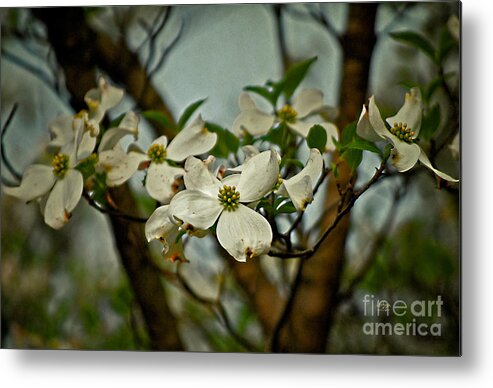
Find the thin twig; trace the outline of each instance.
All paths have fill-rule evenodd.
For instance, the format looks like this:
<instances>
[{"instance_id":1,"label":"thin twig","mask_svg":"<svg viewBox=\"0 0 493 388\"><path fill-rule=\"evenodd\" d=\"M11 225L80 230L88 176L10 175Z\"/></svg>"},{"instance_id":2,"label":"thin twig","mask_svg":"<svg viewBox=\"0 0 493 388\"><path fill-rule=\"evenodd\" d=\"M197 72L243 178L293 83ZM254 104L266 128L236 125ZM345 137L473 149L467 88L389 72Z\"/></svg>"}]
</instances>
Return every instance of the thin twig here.
<instances>
[{"instance_id":1,"label":"thin twig","mask_svg":"<svg viewBox=\"0 0 493 388\"><path fill-rule=\"evenodd\" d=\"M130 221L140 223L146 223L148 218L145 218L129 215L121 212L117 210L109 209L105 207L96 201L84 190L83 196L87 201L90 206L96 209L100 212L106 214L124 219Z\"/></svg>"},{"instance_id":2,"label":"thin twig","mask_svg":"<svg viewBox=\"0 0 493 388\"><path fill-rule=\"evenodd\" d=\"M1 53L2 57L7 60L30 73L36 77L46 85L49 89L53 89L53 80L51 80L49 75L39 67L31 64L22 58L10 52L4 48L2 48Z\"/></svg>"},{"instance_id":3,"label":"thin twig","mask_svg":"<svg viewBox=\"0 0 493 388\"><path fill-rule=\"evenodd\" d=\"M291 6L286 6L286 11L293 15L305 18L309 18L313 20L326 29L327 32L340 44L342 44L342 38L335 28L330 20L324 13L322 10L316 11L307 7L307 12L302 12ZM305 4L308 6L310 4Z\"/></svg>"},{"instance_id":4,"label":"thin twig","mask_svg":"<svg viewBox=\"0 0 493 388\"><path fill-rule=\"evenodd\" d=\"M178 263L177 267L176 276L179 284L187 293L190 296L195 300L206 307L218 317L230 335L243 347L248 351L258 351L258 348L247 339L243 337L238 333L236 332L224 306L220 299L222 286L218 296L216 299L207 298L200 295L191 287L183 276L180 271L181 263Z\"/></svg>"},{"instance_id":5,"label":"thin twig","mask_svg":"<svg viewBox=\"0 0 493 388\"><path fill-rule=\"evenodd\" d=\"M0 137L1 141L1 145L0 147L2 160L6 167L13 176L19 180L22 178L22 174L16 171L16 170L10 162L6 155L5 144L5 136L14 116L16 112L18 107L17 103L14 104L2 128L1 136Z\"/></svg>"},{"instance_id":6,"label":"thin twig","mask_svg":"<svg viewBox=\"0 0 493 388\"><path fill-rule=\"evenodd\" d=\"M328 236L337 226L341 220L352 208L358 198L383 176L383 172L387 161L383 161L369 182L361 189L355 192L351 192L350 198L346 201L345 205L342 205L336 216L332 222L312 248L295 252L270 250L269 254L271 256L285 259L292 258L300 258L307 259L313 255Z\"/></svg>"}]
</instances>

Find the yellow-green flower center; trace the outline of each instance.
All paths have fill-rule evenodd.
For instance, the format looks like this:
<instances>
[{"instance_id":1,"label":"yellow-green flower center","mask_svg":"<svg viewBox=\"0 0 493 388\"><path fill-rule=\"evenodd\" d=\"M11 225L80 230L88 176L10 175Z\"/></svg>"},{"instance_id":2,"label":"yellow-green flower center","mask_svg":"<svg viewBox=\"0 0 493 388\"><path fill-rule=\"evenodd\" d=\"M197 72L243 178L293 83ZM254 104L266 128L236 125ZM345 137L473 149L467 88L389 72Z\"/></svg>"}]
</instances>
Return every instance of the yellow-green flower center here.
<instances>
[{"instance_id":1,"label":"yellow-green flower center","mask_svg":"<svg viewBox=\"0 0 493 388\"><path fill-rule=\"evenodd\" d=\"M154 144L149 147L147 153L152 162L159 164L163 163L166 159L167 154L166 150L164 146L160 144Z\"/></svg>"},{"instance_id":2,"label":"yellow-green flower center","mask_svg":"<svg viewBox=\"0 0 493 388\"><path fill-rule=\"evenodd\" d=\"M284 105L278 112L278 116L280 120L289 123L293 123L296 121L297 113L295 109L290 105Z\"/></svg>"},{"instance_id":3,"label":"yellow-green flower center","mask_svg":"<svg viewBox=\"0 0 493 388\"><path fill-rule=\"evenodd\" d=\"M390 127L390 132L398 138L403 141L410 144L414 142L414 139L415 133L411 128L407 126L407 123L398 122L400 123L395 122L393 127L391 129Z\"/></svg>"},{"instance_id":4,"label":"yellow-green flower center","mask_svg":"<svg viewBox=\"0 0 493 388\"><path fill-rule=\"evenodd\" d=\"M51 164L53 169L53 174L57 177L61 179L63 179L65 175L69 168L69 157L68 155L59 153L55 155L53 159Z\"/></svg>"},{"instance_id":5,"label":"yellow-green flower center","mask_svg":"<svg viewBox=\"0 0 493 388\"><path fill-rule=\"evenodd\" d=\"M86 102L90 110L92 111L96 110L99 107L100 103L99 101L91 99L90 99L86 101Z\"/></svg>"},{"instance_id":6,"label":"yellow-green flower center","mask_svg":"<svg viewBox=\"0 0 493 388\"><path fill-rule=\"evenodd\" d=\"M283 180L280 173L278 176L278 179L274 187L274 191L279 189L282 183L283 183Z\"/></svg>"},{"instance_id":7,"label":"yellow-green flower center","mask_svg":"<svg viewBox=\"0 0 493 388\"><path fill-rule=\"evenodd\" d=\"M219 201L223 206L225 210L229 211L233 211L237 209L239 204L240 194L237 190L235 186L224 185L219 191L218 196Z\"/></svg>"}]
</instances>

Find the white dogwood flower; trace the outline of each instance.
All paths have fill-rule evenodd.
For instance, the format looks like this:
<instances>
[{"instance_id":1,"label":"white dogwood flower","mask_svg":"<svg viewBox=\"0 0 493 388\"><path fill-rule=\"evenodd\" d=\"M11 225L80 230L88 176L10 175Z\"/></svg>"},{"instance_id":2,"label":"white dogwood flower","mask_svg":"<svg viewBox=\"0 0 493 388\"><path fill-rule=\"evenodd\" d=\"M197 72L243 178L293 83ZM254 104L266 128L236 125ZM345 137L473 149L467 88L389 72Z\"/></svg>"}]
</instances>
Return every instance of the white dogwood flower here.
<instances>
[{"instance_id":1,"label":"white dogwood flower","mask_svg":"<svg viewBox=\"0 0 493 388\"><path fill-rule=\"evenodd\" d=\"M134 141L138 139L139 132L138 128L139 122L139 117L134 111L128 111L124 116L120 122L117 127L113 127L104 132L99 147L99 151L108 150L114 148L121 139L126 136L131 135L134 137Z\"/></svg>"},{"instance_id":2,"label":"white dogwood flower","mask_svg":"<svg viewBox=\"0 0 493 388\"><path fill-rule=\"evenodd\" d=\"M327 136L326 151L330 152L336 150L332 138L338 139L338 131L336 126L329 122L309 122L304 119L331 109L323 103L323 93L317 89L304 89L294 97L292 105L285 105L274 114L267 113L258 108L256 104L249 94L245 92L240 95L239 102L241 112L233 123L232 130L237 136L241 136L243 129L254 136L258 136L266 134L275 124L281 122L285 124L295 133L305 138L308 136L310 128L316 124L320 125L326 130Z\"/></svg>"},{"instance_id":3,"label":"white dogwood flower","mask_svg":"<svg viewBox=\"0 0 493 388\"><path fill-rule=\"evenodd\" d=\"M184 129L168 144L166 136L159 137L152 143L145 153L135 147L130 147L127 153L119 143L112 149L102 151L99 155L99 165L107 174L107 185L112 186L120 185L129 179L138 169L141 164L148 164L145 186L150 196L163 204L168 203L176 192L176 182L184 173L183 168L173 165L185 160L188 156L202 154L213 148L217 139L217 134L208 131L200 115L191 125Z\"/></svg>"},{"instance_id":4,"label":"white dogwood flower","mask_svg":"<svg viewBox=\"0 0 493 388\"><path fill-rule=\"evenodd\" d=\"M311 149L309 158L304 168L297 174L288 179L282 180L280 185L276 192L277 194L285 197L289 197L298 211L304 211L307 205L313 201L313 190L323 170L323 157L318 149Z\"/></svg>"},{"instance_id":5,"label":"white dogwood flower","mask_svg":"<svg viewBox=\"0 0 493 388\"><path fill-rule=\"evenodd\" d=\"M98 87L90 90L86 93L84 99L89 109L89 118L93 120L99 124L108 110L118 105L124 97L124 90L113 86L108 83L104 77L100 77L98 80Z\"/></svg>"},{"instance_id":6,"label":"white dogwood flower","mask_svg":"<svg viewBox=\"0 0 493 388\"><path fill-rule=\"evenodd\" d=\"M105 79L101 77L98 82L98 87L90 90L85 94L85 101L89 110L83 110L73 115L64 115L56 118L49 123L49 128L51 140L48 144L48 151L57 153L59 149L73 140L76 132L80 138L75 140L78 145L77 151L79 160L89 156L95 148L98 136L100 132L100 124L107 111L118 104L122 100L124 93L123 89L116 88L110 85ZM128 122L127 114L122 121L124 124ZM116 132L109 129L110 134Z\"/></svg>"},{"instance_id":7,"label":"white dogwood flower","mask_svg":"<svg viewBox=\"0 0 493 388\"><path fill-rule=\"evenodd\" d=\"M170 210L173 217L180 222L185 223L198 230L207 230L217 222L216 233L219 242L224 249L238 261L243 262L250 258L256 257L268 252L272 241L272 231L270 225L264 217L246 205L259 200L272 190L277 181L279 173L279 166L276 154L272 151L265 151L247 160L241 173L228 176L220 181L211 172L207 164L193 157L188 158L185 164L186 173L184 177L186 190L179 192L172 200L170 204Z\"/></svg>"},{"instance_id":8,"label":"white dogwood flower","mask_svg":"<svg viewBox=\"0 0 493 388\"><path fill-rule=\"evenodd\" d=\"M178 261L186 261L184 256L182 239L179 237L181 230L172 218L169 205L163 205L155 210L148 219L145 226L145 234L148 241L157 240L161 242L163 246L162 253L163 257L173 262Z\"/></svg>"},{"instance_id":9,"label":"white dogwood flower","mask_svg":"<svg viewBox=\"0 0 493 388\"><path fill-rule=\"evenodd\" d=\"M50 122L48 126L49 128L51 139L47 147L49 152L57 153L62 147L71 142L74 141L78 144L77 153L78 159L82 159L88 156L94 151L99 133L99 124L95 121L89 118L87 111L82 110L82 111L74 115L64 115L56 118ZM78 138L75 140L76 134Z\"/></svg>"},{"instance_id":10,"label":"white dogwood flower","mask_svg":"<svg viewBox=\"0 0 493 388\"><path fill-rule=\"evenodd\" d=\"M25 202L29 202L36 199L41 199L40 203L46 224L55 229L63 227L70 219L71 213L78 203L81 197L83 189L83 177L81 173L74 168L78 163L76 142L72 141L60 149L60 152L55 155L52 160L51 167L46 165L35 164L26 169L19 187L6 187L4 190L6 194L19 198Z\"/></svg>"},{"instance_id":11,"label":"white dogwood flower","mask_svg":"<svg viewBox=\"0 0 493 388\"><path fill-rule=\"evenodd\" d=\"M419 88L412 88L409 93L406 93L405 102L396 115L386 119L388 127L382 118L379 110L376 104L374 96L370 97L369 101L368 112L364 106L357 125L357 131L358 135L370 141L385 140L389 141L393 145L392 154L392 162L399 172L405 172L412 168L419 161L442 179L453 182L459 181L442 172L433 167L429 159L419 145L415 143L420 131L422 116L422 111L421 94Z\"/></svg>"}]
</instances>

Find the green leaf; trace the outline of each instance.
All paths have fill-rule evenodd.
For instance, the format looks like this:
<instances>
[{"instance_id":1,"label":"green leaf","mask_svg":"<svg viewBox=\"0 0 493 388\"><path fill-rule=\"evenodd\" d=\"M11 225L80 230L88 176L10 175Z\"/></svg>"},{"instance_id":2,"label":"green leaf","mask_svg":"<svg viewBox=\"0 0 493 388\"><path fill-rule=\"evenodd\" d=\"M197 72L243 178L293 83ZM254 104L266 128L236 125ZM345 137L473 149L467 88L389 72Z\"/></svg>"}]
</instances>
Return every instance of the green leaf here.
<instances>
[{"instance_id":1,"label":"green leaf","mask_svg":"<svg viewBox=\"0 0 493 388\"><path fill-rule=\"evenodd\" d=\"M206 122L206 126L208 130L217 134L217 140L216 144L213 148L209 153L214 156L221 158L226 158L232 153L236 153L240 145L240 141L233 133L226 129L216 124L210 122Z\"/></svg>"},{"instance_id":2,"label":"green leaf","mask_svg":"<svg viewBox=\"0 0 493 388\"><path fill-rule=\"evenodd\" d=\"M443 79L441 76L435 78L431 81L427 87L426 91L427 92L423 94L425 103L426 102L428 102L431 98L437 89L442 85Z\"/></svg>"},{"instance_id":3,"label":"green leaf","mask_svg":"<svg viewBox=\"0 0 493 388\"><path fill-rule=\"evenodd\" d=\"M268 101L275 108L280 94L282 90L284 85L282 81L280 82L276 82L268 80L265 85L266 86L261 86L251 85L244 87L243 90L252 92L259 95Z\"/></svg>"},{"instance_id":4,"label":"green leaf","mask_svg":"<svg viewBox=\"0 0 493 388\"><path fill-rule=\"evenodd\" d=\"M283 87L283 92L286 98L286 101L290 99L294 92L306 75L310 67L317 59L317 56L312 58L298 63L291 66L287 71L282 81Z\"/></svg>"},{"instance_id":5,"label":"green leaf","mask_svg":"<svg viewBox=\"0 0 493 388\"><path fill-rule=\"evenodd\" d=\"M268 101L273 105L275 105L274 97L273 96L271 92L267 87L261 86L255 86L251 85L253 86L247 86L243 88L243 90L252 92L264 98Z\"/></svg>"},{"instance_id":6,"label":"green leaf","mask_svg":"<svg viewBox=\"0 0 493 388\"><path fill-rule=\"evenodd\" d=\"M174 131L176 128L174 124L171 121L163 112L153 110L149 110L147 111L141 112L141 116L150 121L163 126Z\"/></svg>"},{"instance_id":7,"label":"green leaf","mask_svg":"<svg viewBox=\"0 0 493 388\"><path fill-rule=\"evenodd\" d=\"M423 119L419 136L427 140L431 139L439 127L441 120L441 114L439 105L435 104L424 117Z\"/></svg>"},{"instance_id":8,"label":"green leaf","mask_svg":"<svg viewBox=\"0 0 493 388\"><path fill-rule=\"evenodd\" d=\"M295 207L291 201L289 201L280 206L276 211L277 214L289 214L293 213L297 211Z\"/></svg>"},{"instance_id":9,"label":"green leaf","mask_svg":"<svg viewBox=\"0 0 493 388\"><path fill-rule=\"evenodd\" d=\"M454 48L458 46L457 42L452 36L448 30L448 28L443 28L441 32L436 57L437 55L437 63L440 64L446 59L448 55Z\"/></svg>"},{"instance_id":10,"label":"green leaf","mask_svg":"<svg viewBox=\"0 0 493 388\"><path fill-rule=\"evenodd\" d=\"M340 140L339 142L341 146L345 146L351 142L352 142L356 134L357 124L356 120L346 126L343 130L341 136Z\"/></svg>"},{"instance_id":11,"label":"green leaf","mask_svg":"<svg viewBox=\"0 0 493 388\"><path fill-rule=\"evenodd\" d=\"M274 82L274 81L269 80L266 82L266 86L271 90L272 100L273 106L275 107L277 103L277 101L284 87L284 85L283 81L278 82Z\"/></svg>"},{"instance_id":12,"label":"green leaf","mask_svg":"<svg viewBox=\"0 0 493 388\"><path fill-rule=\"evenodd\" d=\"M255 139L254 138L250 133L246 132L244 132L243 135L240 140L240 144L241 146L252 145Z\"/></svg>"},{"instance_id":13,"label":"green leaf","mask_svg":"<svg viewBox=\"0 0 493 388\"><path fill-rule=\"evenodd\" d=\"M179 118L177 126L180 130L184 128L186 124L195 111L206 101L206 97L193 103L188 106Z\"/></svg>"},{"instance_id":14,"label":"green leaf","mask_svg":"<svg viewBox=\"0 0 493 388\"><path fill-rule=\"evenodd\" d=\"M327 134L325 128L320 125L316 124L310 128L308 135L306 139L309 148L317 148L322 154L325 150L325 148L327 141Z\"/></svg>"},{"instance_id":15,"label":"green leaf","mask_svg":"<svg viewBox=\"0 0 493 388\"><path fill-rule=\"evenodd\" d=\"M426 38L419 34L412 31L404 31L400 32L389 33L393 39L401 42L410 45L419 49L428 56L435 62L435 50L431 43Z\"/></svg>"},{"instance_id":16,"label":"green leaf","mask_svg":"<svg viewBox=\"0 0 493 388\"><path fill-rule=\"evenodd\" d=\"M284 124L281 123L281 124L276 127L270 129L268 133L260 138L263 141L265 141L281 146L279 147L283 147L284 142L285 138L285 133L287 130Z\"/></svg>"},{"instance_id":17,"label":"green leaf","mask_svg":"<svg viewBox=\"0 0 493 388\"><path fill-rule=\"evenodd\" d=\"M362 150L356 149L347 149L342 155L342 156L346 161L348 165L353 172L356 171L362 160Z\"/></svg>"},{"instance_id":18,"label":"green leaf","mask_svg":"<svg viewBox=\"0 0 493 388\"><path fill-rule=\"evenodd\" d=\"M332 173L336 179L339 177L339 169L337 164L332 162L331 165L331 167Z\"/></svg>"},{"instance_id":19,"label":"green leaf","mask_svg":"<svg viewBox=\"0 0 493 388\"><path fill-rule=\"evenodd\" d=\"M381 152L379 148L373 143L367 140L357 137L355 137L350 143L346 145L347 150L348 149L353 149L364 150L372 152L381 155Z\"/></svg>"},{"instance_id":20,"label":"green leaf","mask_svg":"<svg viewBox=\"0 0 493 388\"><path fill-rule=\"evenodd\" d=\"M83 175L84 180L88 179L90 177L96 173L96 167L95 167L98 161L98 158L96 154L92 154L79 162L75 168L76 169Z\"/></svg>"}]
</instances>

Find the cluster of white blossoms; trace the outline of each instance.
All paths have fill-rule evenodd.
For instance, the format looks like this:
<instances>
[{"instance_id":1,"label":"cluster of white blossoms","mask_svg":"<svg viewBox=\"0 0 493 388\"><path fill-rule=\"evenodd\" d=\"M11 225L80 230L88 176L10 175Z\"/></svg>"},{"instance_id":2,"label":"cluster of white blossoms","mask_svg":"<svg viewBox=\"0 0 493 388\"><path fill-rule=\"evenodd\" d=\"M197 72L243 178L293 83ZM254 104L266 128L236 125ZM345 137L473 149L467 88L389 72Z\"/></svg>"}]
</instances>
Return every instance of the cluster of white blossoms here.
<instances>
[{"instance_id":1,"label":"cluster of white blossoms","mask_svg":"<svg viewBox=\"0 0 493 388\"><path fill-rule=\"evenodd\" d=\"M334 108L328 106L323 104L323 92L317 89L306 89L299 92L293 99L292 104L285 104L274 113L267 113L258 108L254 100L245 92L240 95L239 102L241 112L234 122L231 130L238 136L242 136L242 131L247 131L250 135L257 136L267 134L272 127L280 123L286 124L288 128L296 134L304 138L308 136L310 129L316 124L321 126L326 130L328 140L325 147L325 151L330 152L336 150L332 138L338 139L338 129L333 123L324 121L316 122L308 120L311 117L325 113L331 118L334 114Z\"/></svg>"},{"instance_id":2,"label":"cluster of white blossoms","mask_svg":"<svg viewBox=\"0 0 493 388\"><path fill-rule=\"evenodd\" d=\"M5 193L16 197L26 202L39 200L46 224L56 229L63 227L69 220L72 212L80 200L83 191L84 179L82 174L77 167L88 162L93 163L97 160L93 155L100 129L100 125L107 111L117 105L123 97L123 90L113 87L101 77L98 87L87 92L85 99L88 109L71 116L62 116L57 118L48 125L53 139L48 143L48 150L53 153L51 166L36 164L32 165L24 172L20 186L16 187L8 187L4 189ZM111 130L103 136L102 143L112 136Z\"/></svg>"},{"instance_id":3,"label":"cluster of white blossoms","mask_svg":"<svg viewBox=\"0 0 493 388\"><path fill-rule=\"evenodd\" d=\"M357 126L357 132L360 137L370 141L377 141L384 140L392 144L392 163L399 172L404 172L409 170L415 166L418 161L431 170L438 176L443 179L452 182L457 182L459 181L442 172L433 167L429 159L423 150L416 142L421 127L422 115L422 102L420 88L411 88L410 93L406 93L404 103L395 116L388 118L384 121L376 104L374 96L370 97L368 107L363 106L362 111Z\"/></svg>"},{"instance_id":4,"label":"cluster of white blossoms","mask_svg":"<svg viewBox=\"0 0 493 388\"><path fill-rule=\"evenodd\" d=\"M139 114L129 111L105 129L103 121L108 110L118 105L125 93L100 77L98 87L89 91L85 97L87 109L73 115L59 117L49 124L51 139L47 149L52 155L52 165L34 164L26 170L18 187L6 187L5 192L26 202L38 200L46 223L57 230L68 222L83 193L91 198L96 175L105 188L121 185L129 180L138 170L146 170L144 186L148 194L159 203L145 224L145 234L148 241L157 240L163 244L163 256L173 261L184 261L183 236L203 237L208 234L215 235L220 245L235 259L242 262L269 252L273 239L272 225L281 205L293 204L291 212L303 212L313 200L314 190L324 171L324 153L336 150L338 131L335 125L324 120L334 109L323 104L323 93L315 89L304 90L279 109L273 108L272 114L261 111L247 92L240 95L240 113L232 125L232 131L239 139L248 133L254 140L249 144L243 144L242 153L234 152L234 158L220 160L209 154L218 142L218 133L209 130L200 114L169 142L166 136L159 136L145 151L137 144L139 129ZM368 111L364 106L357 127L358 135L370 141L385 140L393 145L392 162L400 172L408 171L419 161L445 180L457 181L433 167L425 154L415 141L419 133L422 111L420 95L418 89L412 89L398 113L387 120L389 128L382 119L374 98L370 98ZM309 149L309 157L304 165L297 161L296 167L283 163L282 146L265 142L264 136L273 129L280 128L306 140L315 124L325 129L326 139L320 147ZM227 161L239 159L244 160L233 167Z\"/></svg>"}]
</instances>

